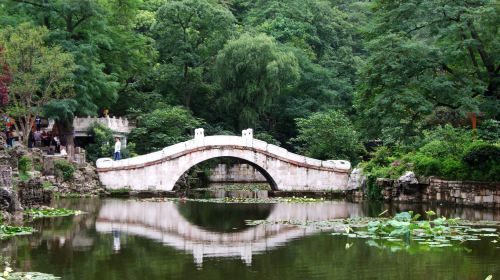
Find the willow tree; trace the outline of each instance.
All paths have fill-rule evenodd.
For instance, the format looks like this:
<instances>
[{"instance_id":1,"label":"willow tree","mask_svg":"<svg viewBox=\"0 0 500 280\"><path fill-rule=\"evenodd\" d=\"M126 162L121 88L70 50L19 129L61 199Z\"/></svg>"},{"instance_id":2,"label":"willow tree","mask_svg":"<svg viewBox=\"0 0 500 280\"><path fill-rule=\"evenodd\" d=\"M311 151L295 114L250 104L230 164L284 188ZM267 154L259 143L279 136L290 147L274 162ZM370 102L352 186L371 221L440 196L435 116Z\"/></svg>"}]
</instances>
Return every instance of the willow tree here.
<instances>
[{"instance_id":1,"label":"willow tree","mask_svg":"<svg viewBox=\"0 0 500 280\"><path fill-rule=\"evenodd\" d=\"M293 53L285 50L272 37L262 34L254 36L245 34L238 39L230 42L219 52L216 62L216 73L224 94L223 100L230 112L238 115L238 125L240 129L247 127L255 127L257 121L269 111L277 97L281 95L287 87L292 87L299 78L299 68L297 60Z\"/></svg>"},{"instance_id":2,"label":"willow tree","mask_svg":"<svg viewBox=\"0 0 500 280\"><path fill-rule=\"evenodd\" d=\"M12 81L9 86L9 104L8 113L16 119L16 129L22 133L24 143L27 144L29 133L33 125L36 115L42 113L42 107L53 100L62 99L71 95L72 79L72 72L74 68L73 56L63 51L58 47L49 46L43 41L48 32L45 27L34 27L24 22L16 27L7 27L0 31L0 42L5 48L2 58L9 67Z\"/></svg>"}]
</instances>

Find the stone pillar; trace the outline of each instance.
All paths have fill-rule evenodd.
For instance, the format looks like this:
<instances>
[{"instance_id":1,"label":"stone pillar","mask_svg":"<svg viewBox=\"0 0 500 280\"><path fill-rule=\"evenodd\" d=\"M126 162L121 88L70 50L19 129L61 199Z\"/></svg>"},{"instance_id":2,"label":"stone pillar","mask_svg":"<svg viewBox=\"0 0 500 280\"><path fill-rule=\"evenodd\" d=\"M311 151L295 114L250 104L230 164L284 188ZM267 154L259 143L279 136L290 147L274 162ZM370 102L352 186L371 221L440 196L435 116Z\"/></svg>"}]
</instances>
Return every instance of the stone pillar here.
<instances>
[{"instance_id":1,"label":"stone pillar","mask_svg":"<svg viewBox=\"0 0 500 280\"><path fill-rule=\"evenodd\" d=\"M202 128L198 128L196 129L195 130L195 139L200 139L204 138L204 129Z\"/></svg>"},{"instance_id":2,"label":"stone pillar","mask_svg":"<svg viewBox=\"0 0 500 280\"><path fill-rule=\"evenodd\" d=\"M250 146L252 146L253 138L253 129L249 128L247 129L242 131L242 138L244 139L245 143L245 145Z\"/></svg>"}]
</instances>

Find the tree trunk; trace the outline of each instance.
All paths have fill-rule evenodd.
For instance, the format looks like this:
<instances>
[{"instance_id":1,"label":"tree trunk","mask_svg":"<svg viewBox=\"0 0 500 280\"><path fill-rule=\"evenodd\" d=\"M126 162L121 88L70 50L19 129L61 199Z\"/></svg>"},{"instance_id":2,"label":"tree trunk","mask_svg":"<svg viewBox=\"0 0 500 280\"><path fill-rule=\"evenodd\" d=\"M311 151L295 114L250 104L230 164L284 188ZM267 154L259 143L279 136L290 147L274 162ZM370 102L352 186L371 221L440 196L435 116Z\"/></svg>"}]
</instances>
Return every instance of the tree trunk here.
<instances>
[{"instance_id":1,"label":"tree trunk","mask_svg":"<svg viewBox=\"0 0 500 280\"><path fill-rule=\"evenodd\" d=\"M69 121L57 121L57 125L59 129L60 136L61 146L65 146L67 154L69 159L72 160L74 159L74 134L73 121L71 120Z\"/></svg>"}]
</instances>

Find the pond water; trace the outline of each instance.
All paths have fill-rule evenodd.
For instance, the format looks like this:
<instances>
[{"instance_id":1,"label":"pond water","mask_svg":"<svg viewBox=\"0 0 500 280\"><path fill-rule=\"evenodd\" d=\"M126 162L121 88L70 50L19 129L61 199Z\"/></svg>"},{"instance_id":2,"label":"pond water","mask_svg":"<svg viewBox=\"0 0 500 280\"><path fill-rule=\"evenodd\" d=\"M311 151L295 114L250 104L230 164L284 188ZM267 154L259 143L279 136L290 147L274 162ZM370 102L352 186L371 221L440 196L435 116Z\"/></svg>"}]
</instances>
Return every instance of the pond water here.
<instances>
[{"instance_id":1,"label":"pond water","mask_svg":"<svg viewBox=\"0 0 500 280\"><path fill-rule=\"evenodd\" d=\"M344 201L329 201L313 203L241 204L224 204L193 202L148 202L129 199L66 199L56 201L54 206L82 210L87 214L77 216L37 220L29 224L39 230L34 234L0 241L3 261L8 260L17 271L36 271L53 274L64 279L427 279L483 279L492 274L494 279L500 279L500 243L492 243L493 238L487 238L480 241L467 241L459 248L454 247L400 250L390 246L379 248L370 245L367 240L336 236L314 229L280 224L248 226L244 220L320 220L364 216L376 216L387 208L391 214L406 210L412 210L421 213L432 208L439 215L474 220L500 220L500 211L463 208L450 208L419 204L407 205L393 205L373 203L352 203Z\"/></svg>"}]
</instances>

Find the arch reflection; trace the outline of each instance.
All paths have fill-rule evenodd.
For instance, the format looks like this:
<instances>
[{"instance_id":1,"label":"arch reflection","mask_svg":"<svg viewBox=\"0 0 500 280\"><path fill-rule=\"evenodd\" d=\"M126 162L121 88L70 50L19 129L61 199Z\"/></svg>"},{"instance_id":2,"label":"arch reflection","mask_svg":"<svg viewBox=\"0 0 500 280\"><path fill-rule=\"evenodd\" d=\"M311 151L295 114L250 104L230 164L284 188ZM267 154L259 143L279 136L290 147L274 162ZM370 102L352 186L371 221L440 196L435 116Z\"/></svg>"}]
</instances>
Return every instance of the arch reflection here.
<instances>
[{"instance_id":1,"label":"arch reflection","mask_svg":"<svg viewBox=\"0 0 500 280\"><path fill-rule=\"evenodd\" d=\"M177 204L173 202L153 202L122 200L107 200L102 207L98 215L96 226L96 231L109 233L118 231L125 234L140 236L155 240L182 251L192 253L196 264L201 265L206 257L240 257L247 265L251 264L253 255L280 247L292 240L316 233L320 230L280 224L266 224L243 228L238 231L229 232L219 231L195 224L191 221L185 218ZM319 203L280 203L272 206L266 220L270 221L289 220L324 220L357 216L361 214L357 205L352 203L328 201Z\"/></svg>"}]
</instances>

